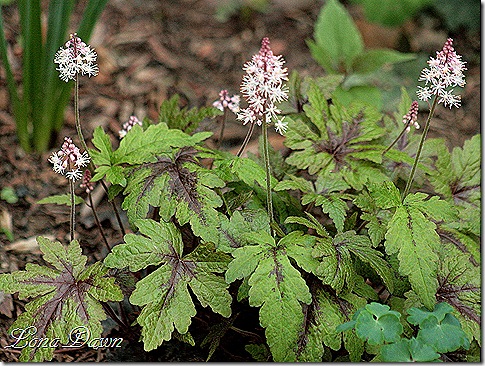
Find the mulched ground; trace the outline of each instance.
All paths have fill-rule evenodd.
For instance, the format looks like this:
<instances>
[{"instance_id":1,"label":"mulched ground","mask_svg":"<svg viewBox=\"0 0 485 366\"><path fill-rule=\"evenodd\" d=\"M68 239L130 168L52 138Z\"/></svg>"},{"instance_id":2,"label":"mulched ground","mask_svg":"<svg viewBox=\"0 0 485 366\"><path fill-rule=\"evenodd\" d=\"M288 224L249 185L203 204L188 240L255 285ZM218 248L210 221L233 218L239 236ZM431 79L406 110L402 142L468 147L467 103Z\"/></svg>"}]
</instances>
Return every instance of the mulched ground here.
<instances>
[{"instance_id":1,"label":"mulched ground","mask_svg":"<svg viewBox=\"0 0 485 366\"><path fill-rule=\"evenodd\" d=\"M241 67L259 49L260 39L269 36L274 53L284 55L289 70L297 70L303 75L320 76L324 72L312 59L305 42L313 33L313 27L322 3L310 0L273 0L267 14L254 12L246 16L234 16L224 23L217 21L214 15L222 0L186 0L168 1L146 0L110 0L90 41L98 53L100 73L96 78L83 80L81 90L81 115L84 131L88 137L98 124L112 133L114 142L121 125L133 114L157 120L159 104L174 94L180 94L185 106L207 106L217 98L220 89L228 89L230 93L237 93L243 72ZM14 121L10 113L3 71L0 67L0 188L11 186L20 200L13 205L0 200L0 224L11 229L15 239L12 243L0 232L0 273L24 268L26 262L42 263L35 237L41 234L67 243L69 234L68 207L36 204L39 199L55 194L67 193L68 186L65 178L55 174L47 160L50 153L26 155L17 144ZM468 60L467 85L463 93L463 107L457 110L439 108L431 127L431 136L445 137L450 146L461 146L465 139L480 132L480 35L461 33L454 36L457 50ZM441 47L447 35L438 25L422 17L398 29L389 30L365 22L360 8L350 7L351 12L363 34L368 47L396 47L403 37L409 41L409 52L427 52L430 56ZM84 349L56 352L55 361L132 361L205 360L207 351L177 343L173 346L165 346L147 355L135 341L120 352ZM23 310L23 302L16 297L0 293L0 361L17 361L18 352L4 348L8 343L8 327ZM106 253L92 216L86 206L78 210L77 234L85 253L93 260L101 260ZM241 349L229 345L240 342L240 335L230 333L215 357L221 360L250 361L250 356ZM99 214L110 244L121 242L118 225L105 201L99 201ZM233 119L227 126L224 145L236 149L247 131ZM18 36L18 14L13 6L5 9L8 39L15 40ZM75 136L73 112L69 106L65 126L57 138L57 148L65 135ZM196 329L206 333L209 319L195 319ZM282 149L282 140L273 135L273 145ZM249 149L255 152L256 146L253 141ZM14 49L14 54L19 54L19 49Z\"/></svg>"}]
</instances>

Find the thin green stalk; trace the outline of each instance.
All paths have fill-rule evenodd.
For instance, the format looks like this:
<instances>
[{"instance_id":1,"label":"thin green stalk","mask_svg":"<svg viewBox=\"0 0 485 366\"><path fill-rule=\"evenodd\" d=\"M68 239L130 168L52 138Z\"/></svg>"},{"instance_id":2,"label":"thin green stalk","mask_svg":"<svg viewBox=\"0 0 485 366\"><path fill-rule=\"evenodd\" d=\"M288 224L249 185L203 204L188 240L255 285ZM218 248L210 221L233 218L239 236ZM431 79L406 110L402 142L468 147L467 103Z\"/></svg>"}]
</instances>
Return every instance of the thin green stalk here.
<instances>
[{"instance_id":1,"label":"thin green stalk","mask_svg":"<svg viewBox=\"0 0 485 366\"><path fill-rule=\"evenodd\" d=\"M244 151L247 145L248 144L254 129L254 123L250 123L250 127L244 140L237 154L235 155L238 157L240 157Z\"/></svg>"},{"instance_id":2,"label":"thin green stalk","mask_svg":"<svg viewBox=\"0 0 485 366\"><path fill-rule=\"evenodd\" d=\"M228 112L228 108L224 108L224 112L221 123L221 127L219 137L216 144L217 149L219 149L221 145L223 137L225 126L227 120Z\"/></svg>"},{"instance_id":3,"label":"thin green stalk","mask_svg":"<svg viewBox=\"0 0 485 366\"><path fill-rule=\"evenodd\" d=\"M406 131L406 130L410 125L411 121L409 120L402 131L401 132L393 142L382 152L382 156L383 156L397 143L404 134Z\"/></svg>"},{"instance_id":4,"label":"thin green stalk","mask_svg":"<svg viewBox=\"0 0 485 366\"><path fill-rule=\"evenodd\" d=\"M80 140L82 146L84 150L88 153L88 149L82 133L79 114L79 76L77 73L76 75L74 87L74 102L75 120L75 124L78 136Z\"/></svg>"},{"instance_id":5,"label":"thin green stalk","mask_svg":"<svg viewBox=\"0 0 485 366\"><path fill-rule=\"evenodd\" d=\"M76 130L82 146L85 151L89 154L87 146L83 136L80 122L79 111L79 76L80 75L76 74L74 89L74 98L75 120ZM119 214L115 204L111 200L111 204L114 211L123 236L127 233L126 232L122 223L121 218ZM89 166L90 170L95 171L95 166L90 159ZM106 193L109 191L105 183L101 179L101 183Z\"/></svg>"},{"instance_id":6,"label":"thin green stalk","mask_svg":"<svg viewBox=\"0 0 485 366\"><path fill-rule=\"evenodd\" d=\"M408 194L410 190L415 174L416 170L424 144L430 126L430 122L433 116L438 100L438 96L435 96L425 125L421 139L409 177L402 197L402 202Z\"/></svg>"},{"instance_id":7,"label":"thin green stalk","mask_svg":"<svg viewBox=\"0 0 485 366\"><path fill-rule=\"evenodd\" d=\"M71 202L70 211L70 239L71 243L74 239L75 223L75 206L74 185L74 181L71 179L69 179L70 185L70 198Z\"/></svg>"},{"instance_id":8,"label":"thin green stalk","mask_svg":"<svg viewBox=\"0 0 485 366\"><path fill-rule=\"evenodd\" d=\"M271 185L271 176L270 169L269 152L268 129L266 118L266 114L262 124L263 146L263 156L266 174L266 185L267 207L268 215L270 219L270 225L272 225L274 221L273 208L272 196ZM271 226L272 231L274 231L273 227Z\"/></svg>"}]
</instances>

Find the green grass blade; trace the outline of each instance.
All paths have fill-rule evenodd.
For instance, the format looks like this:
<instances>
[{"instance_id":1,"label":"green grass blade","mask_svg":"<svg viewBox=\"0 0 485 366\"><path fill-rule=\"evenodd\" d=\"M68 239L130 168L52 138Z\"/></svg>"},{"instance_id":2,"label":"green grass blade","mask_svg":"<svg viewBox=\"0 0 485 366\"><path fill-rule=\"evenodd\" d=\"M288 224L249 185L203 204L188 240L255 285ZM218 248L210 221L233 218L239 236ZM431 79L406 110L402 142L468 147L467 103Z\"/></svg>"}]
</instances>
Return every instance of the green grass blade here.
<instances>
[{"instance_id":1,"label":"green grass blade","mask_svg":"<svg viewBox=\"0 0 485 366\"><path fill-rule=\"evenodd\" d=\"M17 88L10 65L7 54L7 48L8 50L7 42L5 37L3 21L3 16L1 6L0 8L0 53L6 76L7 87L16 124L17 134L20 144L25 151L29 152L31 148L28 130L28 116L26 112L22 107L22 104L18 94Z\"/></svg>"},{"instance_id":2,"label":"green grass blade","mask_svg":"<svg viewBox=\"0 0 485 366\"><path fill-rule=\"evenodd\" d=\"M75 4L74 0L52 0L49 2L47 28L47 33L43 63L44 81L43 95L42 118L36 122L36 128L34 128L34 139L37 151L45 151L48 147L53 129L56 124L52 114L58 114L58 110L62 111L60 124L62 125L63 112L67 103L60 103L58 95L60 90L67 87L69 93L72 87L71 83L67 84L60 80L53 61L56 52L68 40L67 33L69 22Z\"/></svg>"},{"instance_id":3,"label":"green grass blade","mask_svg":"<svg viewBox=\"0 0 485 366\"><path fill-rule=\"evenodd\" d=\"M27 112L35 130L35 121L39 119L41 115L41 109L42 97L41 93L42 81L42 62L43 52L41 26L41 9L39 0L19 0L18 5L20 14L21 26L21 31L23 46L23 98L22 103Z\"/></svg>"},{"instance_id":4,"label":"green grass blade","mask_svg":"<svg viewBox=\"0 0 485 366\"><path fill-rule=\"evenodd\" d=\"M82 38L84 42L88 42L90 38L95 25L101 14L108 0L89 0L89 1L84 11L83 17L79 26L77 33Z\"/></svg>"}]
</instances>

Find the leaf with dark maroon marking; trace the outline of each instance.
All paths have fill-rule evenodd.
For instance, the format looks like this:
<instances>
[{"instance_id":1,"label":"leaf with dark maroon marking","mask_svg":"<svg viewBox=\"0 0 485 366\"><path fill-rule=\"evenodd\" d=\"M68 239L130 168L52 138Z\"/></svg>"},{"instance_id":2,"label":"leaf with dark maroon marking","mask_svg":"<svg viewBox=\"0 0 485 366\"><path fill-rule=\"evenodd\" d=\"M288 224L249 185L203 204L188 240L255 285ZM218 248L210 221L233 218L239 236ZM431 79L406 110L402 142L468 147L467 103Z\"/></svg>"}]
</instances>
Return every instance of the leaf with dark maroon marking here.
<instances>
[{"instance_id":1,"label":"leaf with dark maroon marking","mask_svg":"<svg viewBox=\"0 0 485 366\"><path fill-rule=\"evenodd\" d=\"M189 292L189 286L203 307L210 306L213 311L218 313L225 317L229 317L231 313L231 297L227 290L228 286L223 277L217 274L225 270L230 259L228 255L216 252L213 244L205 242L201 244L193 251L187 255L183 255L183 245L181 233L173 223L159 222L146 219L135 221L141 235L129 234L125 235L125 243L114 247L112 251L105 260L105 264L109 267L120 268L128 267L132 271L137 271L150 265L161 266L138 282L130 298L130 302L143 308L137 320L142 327L142 337L145 350L149 351L156 348L166 341L171 339L175 330L181 334L187 334L191 319L197 314L192 297Z\"/></svg>"},{"instance_id":2,"label":"leaf with dark maroon marking","mask_svg":"<svg viewBox=\"0 0 485 366\"><path fill-rule=\"evenodd\" d=\"M19 299L33 298L25 307L26 312L20 315L10 329L11 333L19 338L21 328L27 331L28 337L19 341L18 348L22 348L20 361L38 361L51 360L55 347L46 347L35 341L35 338L59 339L58 346L68 344L70 332L78 327L86 327L90 333L92 338L100 337L102 330L101 321L107 318L100 302L113 301L120 301L124 298L120 289L114 283L114 278L105 277L108 270L100 261L85 268L87 257L82 255L80 246L77 241L72 241L66 249L58 242L54 242L39 236L37 240L45 261L51 265L50 267L27 263L25 271L19 271L0 275L0 290L10 293L19 292Z\"/></svg>"},{"instance_id":3,"label":"leaf with dark maroon marking","mask_svg":"<svg viewBox=\"0 0 485 366\"><path fill-rule=\"evenodd\" d=\"M302 304L311 304L311 295L307 286L299 271L290 261L290 257L296 261L299 265L307 267L314 267L317 263L308 263L313 259L302 257L297 249L289 249L296 245L308 245L310 237L299 232L293 232L276 242L268 233L262 231L247 234L247 239L252 241L253 245L248 245L238 248L233 251L234 260L230 263L226 272L226 280L229 284L237 279L248 278L249 290L249 302L251 306L260 306L260 324L264 327L267 341L275 362L292 362L296 361L297 340L304 319L302 309Z\"/></svg>"},{"instance_id":4,"label":"leaf with dark maroon marking","mask_svg":"<svg viewBox=\"0 0 485 366\"><path fill-rule=\"evenodd\" d=\"M196 157L197 151L192 148L186 147L177 150L172 154L163 154L157 157L155 162L145 163L132 169L127 179L127 186L124 192L126 196L122 207L127 210L128 217L132 223L136 220L146 217L150 207L159 207L160 216L166 221L175 216L181 226L189 222L194 233L208 241L212 241L218 234L217 229L219 222L219 213L214 209L222 205L222 201L212 188L224 186L224 182L214 174L198 165Z\"/></svg>"},{"instance_id":5,"label":"leaf with dark maroon marking","mask_svg":"<svg viewBox=\"0 0 485 366\"><path fill-rule=\"evenodd\" d=\"M382 160L382 151L386 148L379 144L378 139L384 135L385 131L377 124L382 115L370 107L357 105L344 108L337 100L333 100L333 104L329 105L319 87L316 83L311 83L308 92L309 104L303 107L307 118L296 119L287 118L289 122L286 136L285 145L293 150L286 162L301 169L307 169L310 174L319 174L325 176L332 174L337 178L343 179L354 188L361 189L367 179L375 182L387 179L379 165Z\"/></svg>"}]
</instances>

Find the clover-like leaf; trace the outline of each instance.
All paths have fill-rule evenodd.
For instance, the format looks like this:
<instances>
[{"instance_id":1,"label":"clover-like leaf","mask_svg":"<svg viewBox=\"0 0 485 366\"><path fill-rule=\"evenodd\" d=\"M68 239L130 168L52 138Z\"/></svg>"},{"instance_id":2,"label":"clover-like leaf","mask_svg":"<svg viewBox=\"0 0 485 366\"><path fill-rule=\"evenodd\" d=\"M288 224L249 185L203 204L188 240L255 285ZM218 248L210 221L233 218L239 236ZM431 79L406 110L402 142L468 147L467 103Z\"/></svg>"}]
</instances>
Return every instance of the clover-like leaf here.
<instances>
[{"instance_id":1,"label":"clover-like leaf","mask_svg":"<svg viewBox=\"0 0 485 366\"><path fill-rule=\"evenodd\" d=\"M11 331L18 335L21 330L29 330L22 335L26 338L17 338L15 346L22 349L20 360L25 361L37 361L52 360L54 347L45 347L39 339L47 338L51 340L58 339L57 346L65 345L72 341L68 336L77 328L82 327L90 332L91 339L100 337L102 330L101 321L107 318L100 302L115 301L121 301L123 297L122 292L114 282L114 278L106 277L108 270L102 263L98 262L86 268L87 257L81 254L81 249L77 241L72 241L66 249L58 242L54 242L39 236L37 240L45 261L51 266L44 266L28 263L25 270L0 275L0 290L10 293L19 292L19 299L33 298L25 305L26 312L20 315L11 327Z\"/></svg>"},{"instance_id":2,"label":"clover-like leaf","mask_svg":"<svg viewBox=\"0 0 485 366\"><path fill-rule=\"evenodd\" d=\"M387 362L429 362L438 360L440 356L433 347L414 338L408 339L403 338L396 342L390 344L382 345L381 352L382 361Z\"/></svg>"},{"instance_id":3,"label":"clover-like leaf","mask_svg":"<svg viewBox=\"0 0 485 366\"><path fill-rule=\"evenodd\" d=\"M365 306L365 308L361 311L359 313L355 320L355 329L358 336L363 339L367 340L369 344L374 345L382 344L385 342L395 342L399 340L403 331L403 327L399 320L401 315L400 313L393 311L386 305L382 305L378 303L372 303Z\"/></svg>"},{"instance_id":4,"label":"clover-like leaf","mask_svg":"<svg viewBox=\"0 0 485 366\"><path fill-rule=\"evenodd\" d=\"M454 351L461 347L467 350L470 346L470 343L460 324L459 320L451 314L447 313L442 321L439 321L437 317L433 316L425 319L420 323L420 329L417 336L417 339L428 345L432 346L437 352L444 353Z\"/></svg>"},{"instance_id":5,"label":"clover-like leaf","mask_svg":"<svg viewBox=\"0 0 485 366\"><path fill-rule=\"evenodd\" d=\"M308 288L300 273L291 263L286 249L290 247L295 240L300 241L303 233L298 233L284 237L276 244L274 238L264 232L248 234L255 245L247 245L237 249L231 254L235 257L229 265L225 275L228 284L238 279L249 277L249 302L251 306L261 306L260 313L260 324L264 327L267 341L275 362L290 361L295 361L296 355L298 335L303 321L302 303L310 304L311 296ZM295 257L299 256L295 252Z\"/></svg>"},{"instance_id":6,"label":"clover-like leaf","mask_svg":"<svg viewBox=\"0 0 485 366\"><path fill-rule=\"evenodd\" d=\"M160 266L155 270L136 284L136 288L130 297L130 302L143 308L137 320L142 327L142 339L144 343L144 349L148 351L156 348L166 341L171 340L174 330L183 335L187 333L192 317L196 315L196 311L189 287L204 308L208 306L214 311L225 317L229 317L231 313L231 297L227 290L228 286L222 276L217 275L225 270L230 259L226 254L216 253L213 243L203 242L194 251L184 256L182 238L180 232L173 223L158 222L147 219L142 219L135 222L141 235L129 234L125 236L125 243L114 247L112 252L105 258L105 264L109 267L121 268L129 267L133 272L151 265Z\"/></svg>"}]
</instances>

